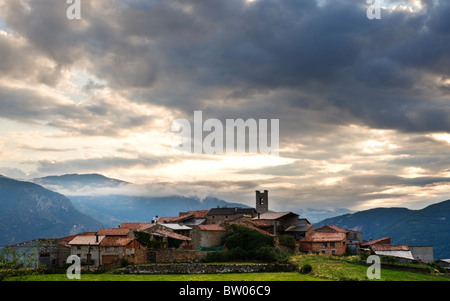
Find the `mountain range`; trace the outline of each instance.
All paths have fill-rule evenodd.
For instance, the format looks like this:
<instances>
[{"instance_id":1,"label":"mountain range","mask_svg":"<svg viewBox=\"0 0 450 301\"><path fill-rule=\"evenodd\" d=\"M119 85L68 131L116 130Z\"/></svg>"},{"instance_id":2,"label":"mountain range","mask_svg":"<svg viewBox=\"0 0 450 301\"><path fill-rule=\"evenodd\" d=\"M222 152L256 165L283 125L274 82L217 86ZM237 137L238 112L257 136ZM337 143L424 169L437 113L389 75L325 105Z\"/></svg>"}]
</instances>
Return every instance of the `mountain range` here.
<instances>
[{"instance_id":1,"label":"mountain range","mask_svg":"<svg viewBox=\"0 0 450 301\"><path fill-rule=\"evenodd\" d=\"M0 176L0 246L31 240L37 238L49 238L66 236L86 231L94 231L100 227L101 223L90 217L78 211L73 205L70 200L63 195L46 189L39 185L30 182L20 181L2 176Z\"/></svg>"},{"instance_id":2,"label":"mountain range","mask_svg":"<svg viewBox=\"0 0 450 301\"><path fill-rule=\"evenodd\" d=\"M376 239L388 236L391 237L392 244L399 245L404 244L413 246L428 245L432 245L435 259L446 258L450 258L450 200L436 203L419 210L413 210L405 208L376 208L343 215L326 219L316 224L315 229L324 225L335 225L347 229L356 230L362 232L365 240Z\"/></svg>"},{"instance_id":3,"label":"mountain range","mask_svg":"<svg viewBox=\"0 0 450 301\"><path fill-rule=\"evenodd\" d=\"M16 243L37 238L61 237L85 231L95 231L101 227L116 227L122 222L135 222L150 221L155 216L178 216L179 212L214 208L218 206L241 207L249 207L243 204L227 202L213 197L202 199L174 195L162 197L142 196L133 196L120 194L92 195L63 195L61 191L87 191L91 188L115 188L132 184L127 182L110 178L97 174L71 174L60 176L52 176L34 179L30 182L12 179L0 175L0 246L11 243L12 238ZM376 239L390 235L393 244L424 245L433 245L435 258L450 258L450 199L419 210L413 210L405 208L377 208L356 212L352 212L346 209L326 210L299 208L295 212L314 223L315 228L330 224L363 232L365 240ZM319 217L330 217L316 223Z\"/></svg>"}]
</instances>

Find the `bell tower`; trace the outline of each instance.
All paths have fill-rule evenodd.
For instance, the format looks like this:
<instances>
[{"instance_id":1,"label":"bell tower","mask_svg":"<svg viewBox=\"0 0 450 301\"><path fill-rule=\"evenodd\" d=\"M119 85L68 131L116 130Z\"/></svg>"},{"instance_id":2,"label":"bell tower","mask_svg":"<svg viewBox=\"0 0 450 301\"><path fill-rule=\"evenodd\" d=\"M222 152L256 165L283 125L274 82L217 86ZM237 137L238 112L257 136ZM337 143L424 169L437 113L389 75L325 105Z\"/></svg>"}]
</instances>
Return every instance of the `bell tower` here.
<instances>
[{"instance_id":1,"label":"bell tower","mask_svg":"<svg viewBox=\"0 0 450 301\"><path fill-rule=\"evenodd\" d=\"M266 213L269 211L268 196L268 191L266 190L263 191L265 192L261 192L258 190L256 190L256 204L255 208L258 214L261 214Z\"/></svg>"}]
</instances>

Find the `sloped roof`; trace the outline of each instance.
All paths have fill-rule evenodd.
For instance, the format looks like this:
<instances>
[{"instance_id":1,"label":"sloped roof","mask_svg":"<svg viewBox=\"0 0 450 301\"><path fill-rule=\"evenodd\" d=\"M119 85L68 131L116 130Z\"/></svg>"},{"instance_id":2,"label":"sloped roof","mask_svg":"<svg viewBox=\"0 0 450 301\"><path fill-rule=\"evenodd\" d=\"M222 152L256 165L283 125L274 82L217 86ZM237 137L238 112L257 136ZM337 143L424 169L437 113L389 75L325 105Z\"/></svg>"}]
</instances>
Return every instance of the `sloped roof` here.
<instances>
[{"instance_id":1,"label":"sloped roof","mask_svg":"<svg viewBox=\"0 0 450 301\"><path fill-rule=\"evenodd\" d=\"M105 247L124 247L134 240L134 238L128 237L109 236L107 237L106 237L101 241L100 246Z\"/></svg>"},{"instance_id":2,"label":"sloped roof","mask_svg":"<svg viewBox=\"0 0 450 301\"><path fill-rule=\"evenodd\" d=\"M207 215L228 215L239 214L250 215L256 213L256 210L253 208L232 207L220 207L218 208L214 208L210 209Z\"/></svg>"},{"instance_id":3,"label":"sloped roof","mask_svg":"<svg viewBox=\"0 0 450 301\"><path fill-rule=\"evenodd\" d=\"M414 260L414 258L411 252L412 251L406 250L382 250L378 251L374 251L376 255L393 256L393 257L404 258L411 260Z\"/></svg>"},{"instance_id":4,"label":"sloped roof","mask_svg":"<svg viewBox=\"0 0 450 301\"><path fill-rule=\"evenodd\" d=\"M177 233L164 230L157 230L152 233L156 233L165 236L175 239L181 240L184 241L191 241L191 238Z\"/></svg>"},{"instance_id":5,"label":"sloped roof","mask_svg":"<svg viewBox=\"0 0 450 301\"><path fill-rule=\"evenodd\" d=\"M345 233L337 232L321 232L313 231L311 234L301 240L301 242L328 242L345 241L346 237Z\"/></svg>"},{"instance_id":6,"label":"sloped roof","mask_svg":"<svg viewBox=\"0 0 450 301\"><path fill-rule=\"evenodd\" d=\"M192 228L184 225L180 225L175 223L173 224L160 224L161 226L174 230L192 230Z\"/></svg>"},{"instance_id":7,"label":"sloped roof","mask_svg":"<svg viewBox=\"0 0 450 301\"><path fill-rule=\"evenodd\" d=\"M285 229L284 231L287 232L305 232L313 228L313 225L309 224L304 225L300 224L301 225L295 224L297 225L292 225Z\"/></svg>"},{"instance_id":8,"label":"sloped roof","mask_svg":"<svg viewBox=\"0 0 450 301\"><path fill-rule=\"evenodd\" d=\"M153 225L153 223L149 222L122 222L120 226L120 228L123 228L133 230L137 230L141 228L146 227Z\"/></svg>"},{"instance_id":9,"label":"sloped roof","mask_svg":"<svg viewBox=\"0 0 450 301\"><path fill-rule=\"evenodd\" d=\"M69 247L70 247L69 242L75 238L77 236L95 236L96 234L96 232L85 232L83 233L82 233L74 235L63 237L59 239L58 244L62 246Z\"/></svg>"},{"instance_id":10,"label":"sloped roof","mask_svg":"<svg viewBox=\"0 0 450 301\"><path fill-rule=\"evenodd\" d=\"M381 238L379 239L366 242L362 243L361 245L362 247L366 246L370 246L378 244L390 244L391 241L389 236L387 237Z\"/></svg>"},{"instance_id":11,"label":"sloped roof","mask_svg":"<svg viewBox=\"0 0 450 301\"><path fill-rule=\"evenodd\" d=\"M99 245L101 242L105 237L106 236L87 235L89 236L77 236L71 240L68 244L71 245ZM97 242L97 238L98 236L98 240Z\"/></svg>"},{"instance_id":12,"label":"sloped roof","mask_svg":"<svg viewBox=\"0 0 450 301\"><path fill-rule=\"evenodd\" d=\"M177 223L187 219L194 218L194 216L193 214L189 214L187 215L180 216L174 217L159 217L158 219L158 223L162 224L163 223Z\"/></svg>"},{"instance_id":13,"label":"sloped roof","mask_svg":"<svg viewBox=\"0 0 450 301\"><path fill-rule=\"evenodd\" d=\"M255 226L255 227L262 228L273 227L273 224L269 222L262 220L257 220L253 219L248 221L249 222Z\"/></svg>"},{"instance_id":14,"label":"sloped roof","mask_svg":"<svg viewBox=\"0 0 450 301\"><path fill-rule=\"evenodd\" d=\"M409 246L405 245L399 245L381 244L374 244L376 245L372 245L372 250L375 251L408 251L410 250Z\"/></svg>"},{"instance_id":15,"label":"sloped roof","mask_svg":"<svg viewBox=\"0 0 450 301\"><path fill-rule=\"evenodd\" d=\"M288 215L297 215L297 216L299 215L292 212L268 212L263 214L262 214L258 217L253 218L253 220L259 220L257 219L266 220L275 220L279 219Z\"/></svg>"},{"instance_id":16,"label":"sloped roof","mask_svg":"<svg viewBox=\"0 0 450 301\"><path fill-rule=\"evenodd\" d=\"M206 218L206 217L210 210L208 209L204 210L196 210L188 211L186 215L193 215L195 219L196 218ZM182 216L184 216L183 214Z\"/></svg>"},{"instance_id":17,"label":"sloped roof","mask_svg":"<svg viewBox=\"0 0 450 301\"><path fill-rule=\"evenodd\" d=\"M126 236L130 233L130 229L126 228L102 228L98 230L97 235L101 235L116 236Z\"/></svg>"},{"instance_id":18,"label":"sloped roof","mask_svg":"<svg viewBox=\"0 0 450 301\"><path fill-rule=\"evenodd\" d=\"M348 233L349 231L349 230L341 228L337 226L331 225L326 225L321 227L317 229L316 230L316 231L321 232L331 231L343 233Z\"/></svg>"},{"instance_id":19,"label":"sloped roof","mask_svg":"<svg viewBox=\"0 0 450 301\"><path fill-rule=\"evenodd\" d=\"M202 231L226 231L223 227L217 224L209 224L207 225L198 225L197 227Z\"/></svg>"}]
</instances>

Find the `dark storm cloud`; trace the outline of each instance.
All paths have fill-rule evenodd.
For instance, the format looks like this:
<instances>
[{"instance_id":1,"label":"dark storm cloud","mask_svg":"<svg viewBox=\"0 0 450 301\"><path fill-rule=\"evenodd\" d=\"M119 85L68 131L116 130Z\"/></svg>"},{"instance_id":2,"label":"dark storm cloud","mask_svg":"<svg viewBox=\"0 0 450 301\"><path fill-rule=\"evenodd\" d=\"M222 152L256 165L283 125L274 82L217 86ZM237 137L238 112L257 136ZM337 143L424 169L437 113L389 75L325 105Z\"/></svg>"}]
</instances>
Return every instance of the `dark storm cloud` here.
<instances>
[{"instance_id":1,"label":"dark storm cloud","mask_svg":"<svg viewBox=\"0 0 450 301\"><path fill-rule=\"evenodd\" d=\"M130 100L162 105L189 113L196 109L215 111L218 118L228 118L231 114L248 116L266 110L273 103L281 104L271 111L266 111L266 116L278 116L294 126L283 126L281 138L292 134L305 123L288 113L294 111L307 119L311 112L317 120L331 124L343 124L353 121L373 127L398 129L404 131L450 131L448 118L449 104L434 99L433 84L423 91L416 88L424 81L424 74L450 75L448 23L444 17L450 6L442 1L435 6L428 4L428 11L413 14L402 11L383 11L381 20L368 20L366 16L367 6L359 1L332 1L321 7L313 1L287 1L261 0L250 3L241 0L219 1L101 1L94 3L83 1L83 19L88 25L70 21L65 17L66 3L43 0L45 2L25 1L29 9L15 1L7 1L3 14L7 25L26 37L31 45L54 61L59 68L81 65L87 66L94 75L106 81L111 88L124 93Z\"/></svg>"}]
</instances>

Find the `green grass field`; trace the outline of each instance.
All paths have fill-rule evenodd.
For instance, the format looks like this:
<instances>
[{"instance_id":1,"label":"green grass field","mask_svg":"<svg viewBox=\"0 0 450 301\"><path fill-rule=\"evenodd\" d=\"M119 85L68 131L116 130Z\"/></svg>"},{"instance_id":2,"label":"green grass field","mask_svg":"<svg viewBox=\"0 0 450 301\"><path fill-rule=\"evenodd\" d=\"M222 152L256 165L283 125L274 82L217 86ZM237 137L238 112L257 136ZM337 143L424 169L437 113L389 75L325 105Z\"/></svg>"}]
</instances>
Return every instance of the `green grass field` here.
<instances>
[{"instance_id":1,"label":"green grass field","mask_svg":"<svg viewBox=\"0 0 450 301\"><path fill-rule=\"evenodd\" d=\"M308 274L304 274L297 272L261 273L201 274L186 274L144 275L133 275L114 273L113 272L100 274L87 273L81 275L81 281L307 281L368 280L366 275L369 265L361 264L356 257L332 257L317 255L296 255L291 257L291 261L301 267L306 264L312 265L312 271ZM450 281L450 275L448 274L413 272L382 268L381 271L381 281ZM65 274L46 274L42 275L37 275L7 278L10 281L80 281L78 280L69 280ZM380 281L378 280L369 280L372 281Z\"/></svg>"}]
</instances>

